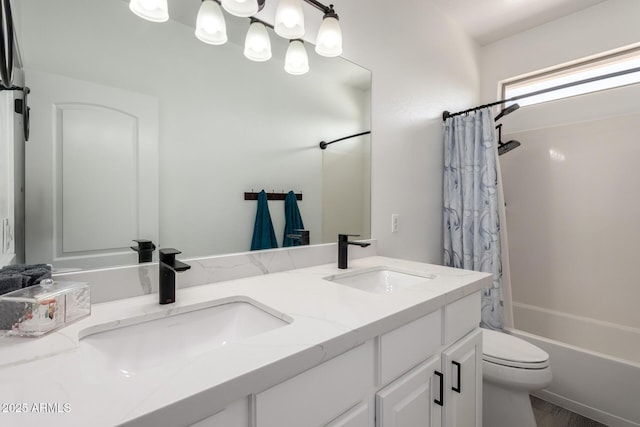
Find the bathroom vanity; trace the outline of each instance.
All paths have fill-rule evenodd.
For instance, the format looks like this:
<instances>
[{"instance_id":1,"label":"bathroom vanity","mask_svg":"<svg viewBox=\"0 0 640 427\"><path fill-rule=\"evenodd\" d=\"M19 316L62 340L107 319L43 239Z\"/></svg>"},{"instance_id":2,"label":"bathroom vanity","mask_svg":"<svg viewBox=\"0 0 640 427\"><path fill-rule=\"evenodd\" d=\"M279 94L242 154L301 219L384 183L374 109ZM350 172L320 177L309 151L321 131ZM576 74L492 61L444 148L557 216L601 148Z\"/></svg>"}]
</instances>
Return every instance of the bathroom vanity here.
<instances>
[{"instance_id":1,"label":"bathroom vanity","mask_svg":"<svg viewBox=\"0 0 640 427\"><path fill-rule=\"evenodd\" d=\"M159 305L155 293L92 305L92 315L39 339L5 338L0 339L0 425L20 426L44 421L49 426L82 425L284 427L341 426L345 427L436 426L481 427L481 377L480 290L492 281L488 274L375 256L350 261L349 270L339 270L334 263L177 290L175 304Z\"/></svg>"}]
</instances>

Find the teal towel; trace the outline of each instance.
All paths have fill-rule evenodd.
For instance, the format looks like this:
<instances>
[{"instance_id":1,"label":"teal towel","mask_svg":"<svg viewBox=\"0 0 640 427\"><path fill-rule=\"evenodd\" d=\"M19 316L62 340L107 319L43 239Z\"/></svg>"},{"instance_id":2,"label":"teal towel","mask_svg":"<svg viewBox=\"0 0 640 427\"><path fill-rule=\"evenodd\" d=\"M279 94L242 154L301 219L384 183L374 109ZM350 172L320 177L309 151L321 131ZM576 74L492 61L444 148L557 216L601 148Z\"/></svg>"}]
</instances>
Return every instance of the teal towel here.
<instances>
[{"instance_id":1,"label":"teal towel","mask_svg":"<svg viewBox=\"0 0 640 427\"><path fill-rule=\"evenodd\" d=\"M257 250L277 248L278 246L269 211L268 205L267 196L263 189L258 195L257 210L252 241L251 246L251 250Z\"/></svg>"},{"instance_id":2,"label":"teal towel","mask_svg":"<svg viewBox=\"0 0 640 427\"><path fill-rule=\"evenodd\" d=\"M300 239L294 239L287 236L292 234L299 234L299 230L303 230L304 226L298 206L296 197L294 191L289 191L285 199L285 227L284 232L283 247L297 246L301 244Z\"/></svg>"}]
</instances>

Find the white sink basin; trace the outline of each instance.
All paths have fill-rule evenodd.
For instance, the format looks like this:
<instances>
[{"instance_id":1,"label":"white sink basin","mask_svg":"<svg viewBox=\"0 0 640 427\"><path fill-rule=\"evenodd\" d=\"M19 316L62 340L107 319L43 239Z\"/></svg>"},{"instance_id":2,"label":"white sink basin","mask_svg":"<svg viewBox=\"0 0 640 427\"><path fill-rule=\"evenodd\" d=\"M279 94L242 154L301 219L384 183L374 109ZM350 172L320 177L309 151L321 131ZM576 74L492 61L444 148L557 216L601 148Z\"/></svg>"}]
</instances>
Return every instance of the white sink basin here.
<instances>
[{"instance_id":1,"label":"white sink basin","mask_svg":"<svg viewBox=\"0 0 640 427\"><path fill-rule=\"evenodd\" d=\"M422 286L436 277L426 274L422 275L400 271L384 267L378 267L371 269L347 273L326 277L325 279L344 285L359 289L367 292L388 294Z\"/></svg>"},{"instance_id":2,"label":"white sink basin","mask_svg":"<svg viewBox=\"0 0 640 427\"><path fill-rule=\"evenodd\" d=\"M80 340L80 348L83 358L88 357L104 374L131 377L143 371L168 364L179 366L211 350L287 325L287 321L281 319L248 302L230 302L150 320L143 318L139 323L99 332L91 333Z\"/></svg>"}]
</instances>

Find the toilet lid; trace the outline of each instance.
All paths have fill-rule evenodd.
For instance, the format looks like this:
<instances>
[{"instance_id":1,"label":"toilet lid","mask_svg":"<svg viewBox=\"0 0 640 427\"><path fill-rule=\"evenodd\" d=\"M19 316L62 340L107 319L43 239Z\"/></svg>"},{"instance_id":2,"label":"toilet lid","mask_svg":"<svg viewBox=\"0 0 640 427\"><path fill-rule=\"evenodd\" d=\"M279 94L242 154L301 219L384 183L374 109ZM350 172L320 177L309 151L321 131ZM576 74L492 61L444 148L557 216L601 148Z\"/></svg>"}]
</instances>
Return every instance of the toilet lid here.
<instances>
[{"instance_id":1,"label":"toilet lid","mask_svg":"<svg viewBox=\"0 0 640 427\"><path fill-rule=\"evenodd\" d=\"M483 328L483 360L490 362L512 367L531 369L541 369L546 368L549 364L549 355L544 351L536 346L525 341L517 337L504 333Z\"/></svg>"}]
</instances>

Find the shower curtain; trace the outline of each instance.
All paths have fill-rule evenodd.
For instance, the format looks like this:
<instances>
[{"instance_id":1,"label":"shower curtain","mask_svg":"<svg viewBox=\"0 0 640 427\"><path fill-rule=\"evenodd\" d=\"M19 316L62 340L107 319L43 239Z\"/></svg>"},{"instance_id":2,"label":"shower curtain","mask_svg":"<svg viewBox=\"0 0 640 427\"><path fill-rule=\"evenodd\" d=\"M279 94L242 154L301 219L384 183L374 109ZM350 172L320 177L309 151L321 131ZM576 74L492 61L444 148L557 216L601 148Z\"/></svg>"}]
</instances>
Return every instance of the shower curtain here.
<instances>
[{"instance_id":1,"label":"shower curtain","mask_svg":"<svg viewBox=\"0 0 640 427\"><path fill-rule=\"evenodd\" d=\"M493 112L488 108L483 108L473 114L450 117L445 120L444 155L444 265L453 267L485 272L494 274L492 285L482 291L482 315L481 326L492 329L501 330L505 323L503 299L503 264L501 238L501 217L504 212L504 204L499 183L499 171L497 145Z\"/></svg>"}]
</instances>

